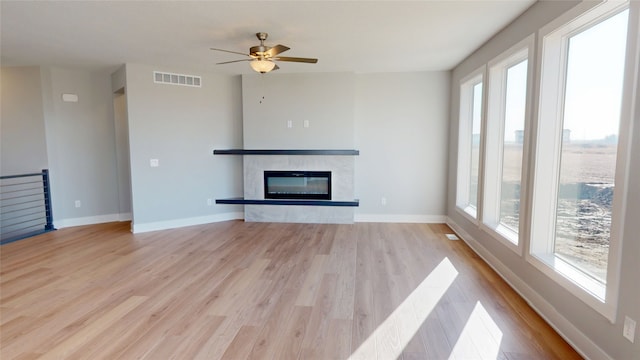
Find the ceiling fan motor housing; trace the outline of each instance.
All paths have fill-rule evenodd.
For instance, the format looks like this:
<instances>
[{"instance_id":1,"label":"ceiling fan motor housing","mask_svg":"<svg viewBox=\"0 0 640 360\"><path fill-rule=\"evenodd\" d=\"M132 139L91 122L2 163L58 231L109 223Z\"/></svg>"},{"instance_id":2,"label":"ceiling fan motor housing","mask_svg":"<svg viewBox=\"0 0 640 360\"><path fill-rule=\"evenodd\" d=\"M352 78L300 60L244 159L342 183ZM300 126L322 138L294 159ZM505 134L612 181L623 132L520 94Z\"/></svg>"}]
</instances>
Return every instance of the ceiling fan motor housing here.
<instances>
[{"instance_id":1,"label":"ceiling fan motor housing","mask_svg":"<svg viewBox=\"0 0 640 360\"><path fill-rule=\"evenodd\" d=\"M264 53L268 51L271 48L264 45L264 41L268 38L268 33L262 32L258 32L257 34L256 32L256 36L260 41L260 45L256 46L250 47L250 55L254 57L264 58Z\"/></svg>"},{"instance_id":2,"label":"ceiling fan motor housing","mask_svg":"<svg viewBox=\"0 0 640 360\"><path fill-rule=\"evenodd\" d=\"M254 46L250 48L250 55L254 57L260 57L264 56L264 53L268 51L271 48L263 45L258 45L260 46Z\"/></svg>"}]
</instances>

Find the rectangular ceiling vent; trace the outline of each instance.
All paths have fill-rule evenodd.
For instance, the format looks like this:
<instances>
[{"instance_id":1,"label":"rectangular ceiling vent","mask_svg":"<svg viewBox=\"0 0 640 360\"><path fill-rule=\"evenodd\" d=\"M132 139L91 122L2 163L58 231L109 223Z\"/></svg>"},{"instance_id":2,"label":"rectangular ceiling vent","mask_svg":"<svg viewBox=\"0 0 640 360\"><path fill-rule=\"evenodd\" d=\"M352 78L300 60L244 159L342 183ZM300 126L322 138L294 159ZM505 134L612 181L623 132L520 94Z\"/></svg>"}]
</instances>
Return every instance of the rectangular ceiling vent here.
<instances>
[{"instance_id":1,"label":"rectangular ceiling vent","mask_svg":"<svg viewBox=\"0 0 640 360\"><path fill-rule=\"evenodd\" d=\"M195 87L201 87L201 78L200 76L180 74L171 73L155 71L153 73L155 83L169 84L174 85L186 86Z\"/></svg>"}]
</instances>

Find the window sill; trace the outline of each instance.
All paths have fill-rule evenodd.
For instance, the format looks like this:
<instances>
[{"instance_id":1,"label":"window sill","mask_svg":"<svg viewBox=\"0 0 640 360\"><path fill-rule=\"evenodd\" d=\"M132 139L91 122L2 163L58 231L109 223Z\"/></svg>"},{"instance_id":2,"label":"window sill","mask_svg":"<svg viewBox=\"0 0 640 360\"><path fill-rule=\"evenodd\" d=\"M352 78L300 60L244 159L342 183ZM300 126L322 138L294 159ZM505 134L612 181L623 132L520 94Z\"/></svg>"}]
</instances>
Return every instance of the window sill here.
<instances>
[{"instance_id":1,"label":"window sill","mask_svg":"<svg viewBox=\"0 0 640 360\"><path fill-rule=\"evenodd\" d=\"M478 225L477 212L476 208L470 205L465 205L467 206L463 207L460 205L456 205L456 210L464 217L468 220Z\"/></svg>"},{"instance_id":2,"label":"window sill","mask_svg":"<svg viewBox=\"0 0 640 360\"><path fill-rule=\"evenodd\" d=\"M510 249L520 256L522 256L521 248L518 244L519 240L519 234L501 224L496 225L490 224L483 224L484 231L491 235L495 239L499 242L503 244Z\"/></svg>"},{"instance_id":3,"label":"window sill","mask_svg":"<svg viewBox=\"0 0 640 360\"><path fill-rule=\"evenodd\" d=\"M612 322L615 321L615 309L611 304L606 302L606 285L579 270L574 266L554 254L549 253L545 254L533 254L527 257L530 263L578 298Z\"/></svg>"}]
</instances>

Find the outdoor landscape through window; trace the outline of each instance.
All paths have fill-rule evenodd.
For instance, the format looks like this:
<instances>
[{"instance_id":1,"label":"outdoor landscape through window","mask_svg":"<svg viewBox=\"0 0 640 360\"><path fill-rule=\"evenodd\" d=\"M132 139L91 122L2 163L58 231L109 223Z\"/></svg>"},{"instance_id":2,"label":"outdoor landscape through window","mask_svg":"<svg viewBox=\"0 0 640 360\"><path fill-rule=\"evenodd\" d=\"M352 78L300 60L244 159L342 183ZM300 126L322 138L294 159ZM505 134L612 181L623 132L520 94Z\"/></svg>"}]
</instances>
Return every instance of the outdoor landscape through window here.
<instances>
[{"instance_id":1,"label":"outdoor landscape through window","mask_svg":"<svg viewBox=\"0 0 640 360\"><path fill-rule=\"evenodd\" d=\"M472 119L471 160L471 170L469 186L469 205L476 209L478 205L478 192L479 170L480 148L481 131L482 97L482 82L473 85Z\"/></svg>"},{"instance_id":2,"label":"outdoor landscape through window","mask_svg":"<svg viewBox=\"0 0 640 360\"><path fill-rule=\"evenodd\" d=\"M569 39L566 87L559 183L557 199L555 239L555 255L605 284L608 258L614 184L620 116L628 9L574 36Z\"/></svg>"},{"instance_id":3,"label":"outdoor landscape through window","mask_svg":"<svg viewBox=\"0 0 640 360\"><path fill-rule=\"evenodd\" d=\"M527 67L528 61L524 60L507 69L504 127L502 177L500 196L501 197L499 222L514 232L518 233L520 217L520 197L525 117L527 74Z\"/></svg>"}]
</instances>

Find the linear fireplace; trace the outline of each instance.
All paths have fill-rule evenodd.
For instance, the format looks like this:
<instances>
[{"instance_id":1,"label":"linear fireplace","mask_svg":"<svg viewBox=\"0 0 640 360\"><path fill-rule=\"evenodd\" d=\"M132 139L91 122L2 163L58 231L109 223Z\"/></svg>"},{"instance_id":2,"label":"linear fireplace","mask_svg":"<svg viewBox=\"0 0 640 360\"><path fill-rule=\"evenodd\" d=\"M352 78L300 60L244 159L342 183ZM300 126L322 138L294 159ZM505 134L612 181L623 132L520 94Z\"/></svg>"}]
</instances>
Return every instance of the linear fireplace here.
<instances>
[{"instance_id":1,"label":"linear fireplace","mask_svg":"<svg viewBox=\"0 0 640 360\"><path fill-rule=\"evenodd\" d=\"M331 200L331 171L264 171L264 199L304 199Z\"/></svg>"}]
</instances>

